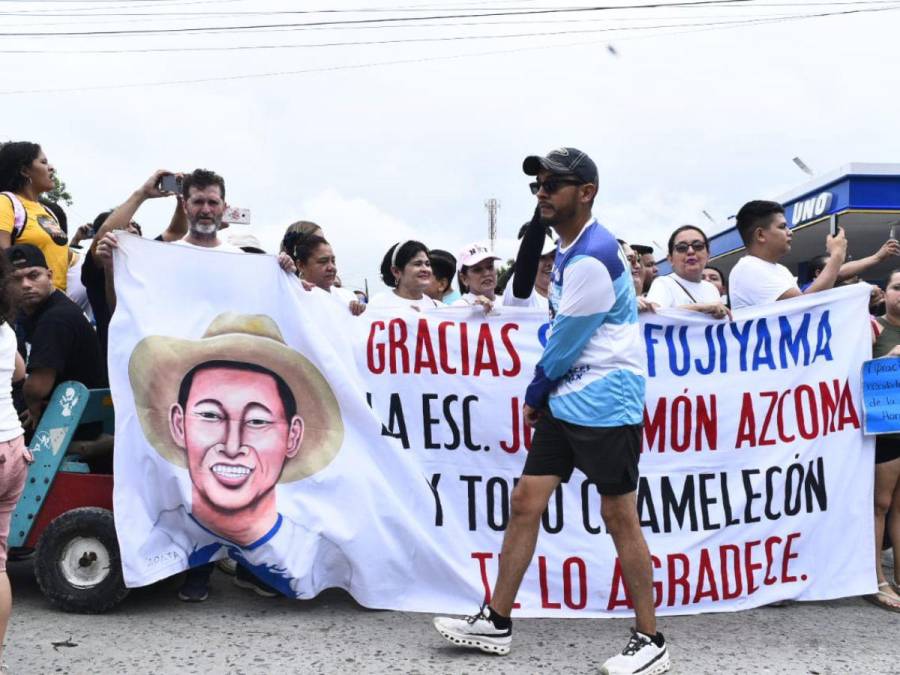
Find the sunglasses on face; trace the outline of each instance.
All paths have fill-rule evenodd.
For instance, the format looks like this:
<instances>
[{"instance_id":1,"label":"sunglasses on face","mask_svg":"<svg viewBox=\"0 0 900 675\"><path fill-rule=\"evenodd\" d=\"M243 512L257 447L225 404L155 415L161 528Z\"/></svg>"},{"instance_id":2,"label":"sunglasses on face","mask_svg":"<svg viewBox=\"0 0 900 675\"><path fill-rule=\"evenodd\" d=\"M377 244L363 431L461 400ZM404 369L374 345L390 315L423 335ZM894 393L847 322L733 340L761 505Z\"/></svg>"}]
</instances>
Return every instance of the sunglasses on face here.
<instances>
[{"instance_id":1,"label":"sunglasses on face","mask_svg":"<svg viewBox=\"0 0 900 675\"><path fill-rule=\"evenodd\" d=\"M555 176L542 181L538 180L529 184L532 194L536 196L542 188L548 194L552 194L559 190L562 186L569 185L580 185L585 184L581 181L576 179L559 178Z\"/></svg>"},{"instance_id":2,"label":"sunglasses on face","mask_svg":"<svg viewBox=\"0 0 900 675\"><path fill-rule=\"evenodd\" d=\"M687 253L689 249L691 249L696 252L704 251L707 247L706 243L700 240L696 240L691 242L681 242L673 246L674 251L682 254Z\"/></svg>"}]
</instances>

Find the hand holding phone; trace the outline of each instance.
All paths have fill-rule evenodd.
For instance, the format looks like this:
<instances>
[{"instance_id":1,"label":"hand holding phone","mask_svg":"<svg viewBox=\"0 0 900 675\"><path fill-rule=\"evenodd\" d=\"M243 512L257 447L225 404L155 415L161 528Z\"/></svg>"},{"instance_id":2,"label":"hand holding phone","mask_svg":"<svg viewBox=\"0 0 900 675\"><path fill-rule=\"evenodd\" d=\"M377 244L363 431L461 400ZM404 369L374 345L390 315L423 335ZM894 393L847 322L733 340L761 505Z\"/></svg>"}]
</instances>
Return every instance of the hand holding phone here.
<instances>
[{"instance_id":1,"label":"hand holding phone","mask_svg":"<svg viewBox=\"0 0 900 675\"><path fill-rule=\"evenodd\" d=\"M174 174L166 174L161 177L157 187L160 192L172 194L181 194L182 190L182 178Z\"/></svg>"},{"instance_id":2,"label":"hand holding phone","mask_svg":"<svg viewBox=\"0 0 900 675\"><path fill-rule=\"evenodd\" d=\"M248 225L251 223L251 214L250 209L228 206L223 213L222 222L224 223Z\"/></svg>"}]
</instances>

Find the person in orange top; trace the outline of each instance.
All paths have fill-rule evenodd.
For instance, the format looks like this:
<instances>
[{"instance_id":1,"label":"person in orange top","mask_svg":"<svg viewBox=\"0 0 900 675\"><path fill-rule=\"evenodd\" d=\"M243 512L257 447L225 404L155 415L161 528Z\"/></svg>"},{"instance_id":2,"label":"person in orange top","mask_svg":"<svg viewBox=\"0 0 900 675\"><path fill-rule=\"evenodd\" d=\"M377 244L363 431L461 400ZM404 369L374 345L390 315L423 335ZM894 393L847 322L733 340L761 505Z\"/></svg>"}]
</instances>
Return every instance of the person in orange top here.
<instances>
[{"instance_id":1,"label":"person in orange top","mask_svg":"<svg viewBox=\"0 0 900 675\"><path fill-rule=\"evenodd\" d=\"M65 292L69 253L67 236L52 211L39 201L41 195L53 189L55 170L38 144L27 142L8 142L0 146L0 223L0 250L4 250L15 244L30 244L36 246L44 255L56 288Z\"/></svg>"}]
</instances>

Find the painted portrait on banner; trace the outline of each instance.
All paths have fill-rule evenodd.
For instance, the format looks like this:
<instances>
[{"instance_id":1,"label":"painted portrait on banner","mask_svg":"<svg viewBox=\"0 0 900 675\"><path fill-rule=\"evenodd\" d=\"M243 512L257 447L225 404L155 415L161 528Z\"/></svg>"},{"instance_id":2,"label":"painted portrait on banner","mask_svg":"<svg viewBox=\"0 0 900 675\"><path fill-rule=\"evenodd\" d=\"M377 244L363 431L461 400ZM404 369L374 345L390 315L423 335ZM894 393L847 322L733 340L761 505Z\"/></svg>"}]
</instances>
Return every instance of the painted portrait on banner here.
<instances>
[{"instance_id":1,"label":"painted portrait on banner","mask_svg":"<svg viewBox=\"0 0 900 675\"><path fill-rule=\"evenodd\" d=\"M147 553L176 547L193 567L227 555L287 596L306 597L302 580L293 577L288 570L308 568L317 536L278 510L276 485L301 482L326 468L338 454L345 435L339 405L325 377L307 358L287 345L275 321L268 316L224 313L216 317L198 340L155 335L145 337L136 346L129 359L128 374L143 435L160 456L179 470L186 470L190 483L190 502L160 513L143 548Z\"/></svg>"}]
</instances>

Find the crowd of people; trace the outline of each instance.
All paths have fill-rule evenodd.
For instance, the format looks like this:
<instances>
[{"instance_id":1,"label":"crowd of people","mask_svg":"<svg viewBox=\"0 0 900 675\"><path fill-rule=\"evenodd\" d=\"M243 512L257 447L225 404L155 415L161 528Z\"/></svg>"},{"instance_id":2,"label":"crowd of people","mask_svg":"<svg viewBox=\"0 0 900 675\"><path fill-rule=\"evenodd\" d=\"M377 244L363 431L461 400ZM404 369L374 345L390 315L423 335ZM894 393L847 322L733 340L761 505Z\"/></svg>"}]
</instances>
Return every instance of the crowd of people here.
<instances>
[{"instance_id":1,"label":"crowd of people","mask_svg":"<svg viewBox=\"0 0 900 675\"><path fill-rule=\"evenodd\" d=\"M426 312L445 306L481 306L486 312L499 305L535 308L550 313L554 329L530 392L529 423L548 425L553 416L540 411L550 405L572 360L559 357L561 343L576 356L610 322L611 309L622 303L623 316L672 308L704 313L717 320L731 320L733 310L784 300L860 281L860 274L900 254L900 243L890 238L875 254L848 262L845 232L827 236L822 253L807 264L809 279L802 283L780 261L790 252L792 235L780 203L750 200L738 212L735 223L747 250L728 275L710 263L710 242L704 230L692 224L675 228L667 240L667 257L672 273L659 276L652 246L613 239L590 215L597 185L597 169L586 154L570 147L524 162L538 204L533 219L521 227L518 258L498 281L498 256L483 244L474 241L455 254L412 240L397 242L384 253L379 270L385 289L371 294L342 287L334 249L322 227L308 220L287 226L277 257L279 266L309 292L324 292L355 317L374 307ZM39 144L11 141L0 147L0 302L0 616L0 638L10 612L10 591L4 570L9 519L22 489L31 457L27 444L57 383L75 379L90 388L107 387L108 327L117 302L111 267L120 232L143 236L135 217L146 200L170 198L173 206L170 222L156 239L172 245L252 254L266 252L252 236L234 234L223 220L226 209L225 180L214 172L201 169L186 173L157 170L115 209L99 213L92 223L77 227L69 240L66 213L46 196L55 188L54 169ZM875 491L876 541L891 540L896 560L900 543L900 435L884 435L877 438ZM889 276L884 289L872 287L874 357L900 356L900 268ZM518 569L505 569L513 578L469 624L498 637L473 645L489 651L508 651L509 613L517 588ZM518 512L530 526L546 505L546 483L522 498L524 480L517 489L509 532L516 530ZM649 608L637 601L639 640L628 648L635 654L650 645L657 656L665 650ZM879 589L869 600L884 608L900 612L899 579L888 579L876 554ZM604 517L632 543L640 535L628 513L616 512L617 488L604 495ZM188 602L207 598L212 565L191 569L178 595ZM631 343L613 357L623 374L618 386L628 388L639 367ZM581 426L639 433L641 419L628 413L615 424L593 418ZM276 593L238 566L235 582L268 596ZM564 424L542 434L549 448L573 443ZM583 335L562 317L603 315ZM638 597L645 585L643 562L636 562L628 584ZM87 450L101 439L98 427L78 430ZM527 537L504 549L504 561L516 561L515 547L527 547ZM544 477L548 470L528 465L527 477ZM445 622L438 629L458 636L459 625ZM586 461L576 446L574 465L582 469ZM628 512L633 502L625 501L618 511ZM577 293L571 289L584 276L583 287ZM557 478L567 470L549 469ZM604 435L602 444L617 443ZM568 286L561 285L564 268Z\"/></svg>"}]
</instances>

